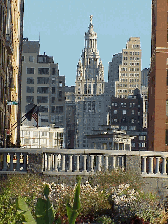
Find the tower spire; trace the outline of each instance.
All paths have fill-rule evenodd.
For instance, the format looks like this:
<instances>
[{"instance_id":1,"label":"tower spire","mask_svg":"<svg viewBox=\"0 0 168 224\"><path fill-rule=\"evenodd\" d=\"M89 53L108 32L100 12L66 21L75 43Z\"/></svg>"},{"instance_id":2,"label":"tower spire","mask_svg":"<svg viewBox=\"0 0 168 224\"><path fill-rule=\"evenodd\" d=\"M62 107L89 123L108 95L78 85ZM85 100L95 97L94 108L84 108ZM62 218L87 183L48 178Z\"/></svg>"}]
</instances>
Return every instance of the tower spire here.
<instances>
[{"instance_id":1,"label":"tower spire","mask_svg":"<svg viewBox=\"0 0 168 224\"><path fill-rule=\"evenodd\" d=\"M92 21L93 15L90 15L90 24L92 24Z\"/></svg>"}]
</instances>

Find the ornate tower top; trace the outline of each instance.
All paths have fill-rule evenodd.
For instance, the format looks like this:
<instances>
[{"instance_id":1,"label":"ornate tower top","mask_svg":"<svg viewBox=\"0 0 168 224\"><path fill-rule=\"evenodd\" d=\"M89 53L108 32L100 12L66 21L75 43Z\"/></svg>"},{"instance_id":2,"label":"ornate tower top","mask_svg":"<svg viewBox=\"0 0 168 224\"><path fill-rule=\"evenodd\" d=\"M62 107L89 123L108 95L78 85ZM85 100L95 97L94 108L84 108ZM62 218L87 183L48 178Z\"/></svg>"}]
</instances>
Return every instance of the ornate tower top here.
<instances>
[{"instance_id":1,"label":"ornate tower top","mask_svg":"<svg viewBox=\"0 0 168 224\"><path fill-rule=\"evenodd\" d=\"M90 15L90 24L92 24L92 21L93 15Z\"/></svg>"}]
</instances>

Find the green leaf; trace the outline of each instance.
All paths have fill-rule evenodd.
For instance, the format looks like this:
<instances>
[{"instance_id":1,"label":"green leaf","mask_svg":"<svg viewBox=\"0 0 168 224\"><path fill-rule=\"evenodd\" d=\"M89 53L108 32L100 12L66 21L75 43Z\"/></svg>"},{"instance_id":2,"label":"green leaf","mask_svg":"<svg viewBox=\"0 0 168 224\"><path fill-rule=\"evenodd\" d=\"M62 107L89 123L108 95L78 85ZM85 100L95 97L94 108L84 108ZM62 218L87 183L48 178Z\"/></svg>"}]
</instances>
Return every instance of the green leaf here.
<instances>
[{"instance_id":1,"label":"green leaf","mask_svg":"<svg viewBox=\"0 0 168 224\"><path fill-rule=\"evenodd\" d=\"M68 218L69 220L69 224L75 224L75 221L78 215L78 213L75 209L74 211L68 202L66 206Z\"/></svg>"},{"instance_id":2,"label":"green leaf","mask_svg":"<svg viewBox=\"0 0 168 224\"><path fill-rule=\"evenodd\" d=\"M22 214L23 215L26 222L26 223L31 224L36 224L36 222L33 217L28 206L24 200L23 198L19 197L18 198L16 204L17 205L18 213Z\"/></svg>"},{"instance_id":3,"label":"green leaf","mask_svg":"<svg viewBox=\"0 0 168 224\"><path fill-rule=\"evenodd\" d=\"M74 200L73 209L73 210L77 210L80 209L81 206L80 201L79 194L80 196L80 184L81 178L79 178L78 181L78 183L76 187Z\"/></svg>"},{"instance_id":4,"label":"green leaf","mask_svg":"<svg viewBox=\"0 0 168 224\"><path fill-rule=\"evenodd\" d=\"M44 192L45 197L47 198L49 194L49 186L47 185L45 185Z\"/></svg>"},{"instance_id":5,"label":"green leaf","mask_svg":"<svg viewBox=\"0 0 168 224\"><path fill-rule=\"evenodd\" d=\"M46 200L41 198L38 198L36 206L36 212L35 210L37 224L52 224L54 220L54 216L51 204L50 203L49 199Z\"/></svg>"}]
</instances>

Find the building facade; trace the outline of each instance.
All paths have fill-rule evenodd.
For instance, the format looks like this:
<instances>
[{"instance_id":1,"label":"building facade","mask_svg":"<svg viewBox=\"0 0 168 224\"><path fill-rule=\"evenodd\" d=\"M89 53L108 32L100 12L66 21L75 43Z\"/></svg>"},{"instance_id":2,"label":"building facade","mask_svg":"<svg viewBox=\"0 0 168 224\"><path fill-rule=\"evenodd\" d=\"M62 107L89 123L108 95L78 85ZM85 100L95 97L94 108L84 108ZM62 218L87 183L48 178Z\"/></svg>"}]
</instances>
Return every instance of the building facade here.
<instances>
[{"instance_id":1,"label":"building facade","mask_svg":"<svg viewBox=\"0 0 168 224\"><path fill-rule=\"evenodd\" d=\"M123 64L122 63L122 53L118 53L118 54L113 55L112 62L109 62L108 75L108 82L109 86L108 91L109 89L109 95L111 96L115 96L115 82L118 81L119 81L119 65Z\"/></svg>"},{"instance_id":2,"label":"building facade","mask_svg":"<svg viewBox=\"0 0 168 224\"><path fill-rule=\"evenodd\" d=\"M21 140L21 147L24 148L52 148L61 149L66 146L64 146L64 129L62 128L55 128L51 126L52 127L39 127L39 128L28 126L21 126L21 136L20 134Z\"/></svg>"},{"instance_id":3,"label":"building facade","mask_svg":"<svg viewBox=\"0 0 168 224\"><path fill-rule=\"evenodd\" d=\"M103 124L106 119L105 109L104 102L104 97L103 97L105 85L104 80L104 68L102 63L100 59L99 53L97 49L97 36L96 31L95 33L93 29L92 18L94 16L90 16L90 22L89 26L88 31L85 35L85 47L82 53L81 58L78 63L77 68L75 91L76 117L75 115L76 121L76 127L75 148L87 148L88 146L87 139L85 135L91 133L93 129L98 129L98 126Z\"/></svg>"},{"instance_id":4,"label":"building facade","mask_svg":"<svg viewBox=\"0 0 168 224\"><path fill-rule=\"evenodd\" d=\"M161 151L168 151L168 116L168 109L166 105L168 104L168 65L167 61L168 55L168 28L167 24L168 12L167 14L168 8L168 4L167 0L152 0L152 24L151 47L151 66L149 75L148 94L149 97L148 100L148 150Z\"/></svg>"},{"instance_id":5,"label":"building facade","mask_svg":"<svg viewBox=\"0 0 168 224\"><path fill-rule=\"evenodd\" d=\"M141 72L141 86L143 86L148 87L148 76L150 69L151 68L144 68Z\"/></svg>"},{"instance_id":6,"label":"building facade","mask_svg":"<svg viewBox=\"0 0 168 224\"><path fill-rule=\"evenodd\" d=\"M123 64L119 65L119 81L116 81L115 84L115 97L120 98L126 98L129 96L127 95L133 94L133 90L137 88L140 89L141 89L141 55L140 38L138 37L130 37L129 40L126 45L126 49L123 49L122 52L122 63Z\"/></svg>"},{"instance_id":7,"label":"building facade","mask_svg":"<svg viewBox=\"0 0 168 224\"><path fill-rule=\"evenodd\" d=\"M65 147L68 149L72 149L74 148L75 138L75 118L76 112L75 95L75 86L70 86L72 87L65 86L65 98L66 121L65 141Z\"/></svg>"},{"instance_id":8,"label":"building facade","mask_svg":"<svg viewBox=\"0 0 168 224\"><path fill-rule=\"evenodd\" d=\"M22 69L22 110L22 114L27 112L25 107L29 104L35 104L39 106L39 111L41 123L41 126L47 126L51 124L55 124L55 126L60 127L65 127L65 76L59 76L58 62L56 65L54 62L53 57L45 55L45 51L43 55L39 54L40 46L39 41L29 41L28 38L24 38L23 44L22 63L23 68Z\"/></svg>"},{"instance_id":9,"label":"building facade","mask_svg":"<svg viewBox=\"0 0 168 224\"><path fill-rule=\"evenodd\" d=\"M108 116L109 114L108 123L110 125L119 125L120 130L133 131L141 131L143 127L143 100L140 94L140 93L139 89L135 89L137 90L134 90L134 95L130 95L127 99L121 98L112 97L111 102L111 106L109 107L109 111Z\"/></svg>"},{"instance_id":10,"label":"building facade","mask_svg":"<svg viewBox=\"0 0 168 224\"><path fill-rule=\"evenodd\" d=\"M0 121L1 119L0 129L1 147L9 147L14 144L20 147L20 120L21 98L21 54L22 50L23 28L23 21L24 5L24 1L22 0L11 1L7 0L7 1L2 0L0 6ZM8 102L14 101L16 105Z\"/></svg>"}]
</instances>

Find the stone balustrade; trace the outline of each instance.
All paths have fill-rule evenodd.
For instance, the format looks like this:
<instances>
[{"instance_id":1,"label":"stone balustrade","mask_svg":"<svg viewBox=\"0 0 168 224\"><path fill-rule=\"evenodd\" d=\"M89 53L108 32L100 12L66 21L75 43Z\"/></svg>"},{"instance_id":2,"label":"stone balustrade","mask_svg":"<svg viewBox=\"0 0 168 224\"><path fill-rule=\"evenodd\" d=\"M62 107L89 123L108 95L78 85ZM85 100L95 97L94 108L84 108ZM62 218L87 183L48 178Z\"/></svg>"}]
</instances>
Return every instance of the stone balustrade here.
<instances>
[{"instance_id":1,"label":"stone balustrade","mask_svg":"<svg viewBox=\"0 0 168 224\"><path fill-rule=\"evenodd\" d=\"M41 148L43 149L13 148L5 149L1 148L0 151L0 174L13 172L18 173L23 172L21 173L33 172L46 174L51 175L87 175L99 171L110 170L120 168L127 170L131 169L141 173L142 177L160 177L167 178L167 164L168 152L142 151L126 151L110 150L80 149L66 149L58 150Z\"/></svg>"}]
</instances>

